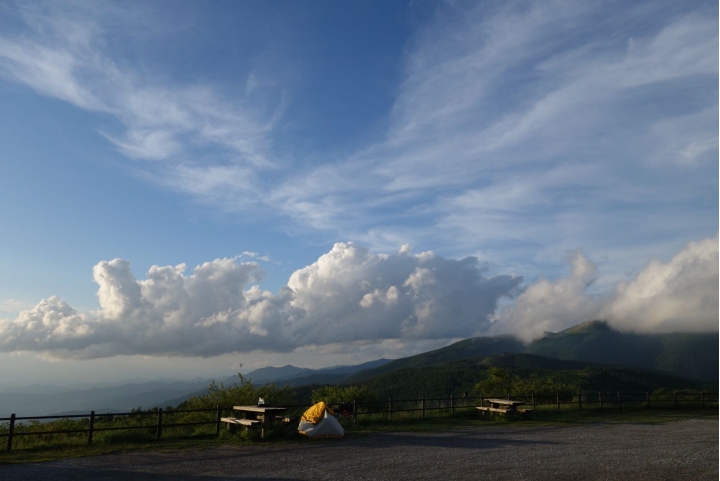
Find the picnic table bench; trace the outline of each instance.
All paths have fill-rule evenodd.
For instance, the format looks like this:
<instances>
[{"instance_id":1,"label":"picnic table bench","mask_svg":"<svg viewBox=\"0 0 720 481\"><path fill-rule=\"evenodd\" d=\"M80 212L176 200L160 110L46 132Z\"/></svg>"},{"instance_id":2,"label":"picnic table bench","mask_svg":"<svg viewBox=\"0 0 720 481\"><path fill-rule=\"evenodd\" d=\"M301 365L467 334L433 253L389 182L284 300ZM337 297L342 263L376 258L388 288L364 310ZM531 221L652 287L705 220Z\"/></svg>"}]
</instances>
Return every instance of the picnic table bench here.
<instances>
[{"instance_id":1,"label":"picnic table bench","mask_svg":"<svg viewBox=\"0 0 720 481\"><path fill-rule=\"evenodd\" d=\"M276 420L289 423L293 419L285 416L278 416L288 409L284 407L268 406L233 406L233 410L238 411L242 416L242 418L230 417L221 418L221 422L227 423L227 428L231 431L235 426L240 425L246 429L257 427L261 427L261 438L264 439L266 431L271 429L271 423Z\"/></svg>"},{"instance_id":2,"label":"picnic table bench","mask_svg":"<svg viewBox=\"0 0 720 481\"><path fill-rule=\"evenodd\" d=\"M262 422L259 420L244 419L240 419L233 417L224 417L220 420L228 424L228 429L230 430L232 426L239 425L246 427L252 427Z\"/></svg>"},{"instance_id":3,"label":"picnic table bench","mask_svg":"<svg viewBox=\"0 0 720 481\"><path fill-rule=\"evenodd\" d=\"M505 399L485 399L484 401L490 404L489 406L476 406L476 409L483 414L490 413L495 413L514 417L517 416L521 416L532 412L532 409L520 409L517 407L526 404L524 401L520 401Z\"/></svg>"}]
</instances>

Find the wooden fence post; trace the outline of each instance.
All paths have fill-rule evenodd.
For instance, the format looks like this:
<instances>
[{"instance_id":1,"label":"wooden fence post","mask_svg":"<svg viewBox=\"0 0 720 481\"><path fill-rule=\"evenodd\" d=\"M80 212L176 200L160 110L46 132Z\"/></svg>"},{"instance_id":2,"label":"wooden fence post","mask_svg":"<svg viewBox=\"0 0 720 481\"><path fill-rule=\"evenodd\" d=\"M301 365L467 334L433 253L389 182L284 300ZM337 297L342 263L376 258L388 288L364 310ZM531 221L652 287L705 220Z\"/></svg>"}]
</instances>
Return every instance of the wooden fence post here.
<instances>
[{"instance_id":1,"label":"wooden fence post","mask_svg":"<svg viewBox=\"0 0 720 481\"><path fill-rule=\"evenodd\" d=\"M88 442L87 440L88 445L92 445L93 435L95 416L95 412L93 409L90 414L89 424L88 437Z\"/></svg>"},{"instance_id":2,"label":"wooden fence post","mask_svg":"<svg viewBox=\"0 0 720 481\"><path fill-rule=\"evenodd\" d=\"M454 403L454 398L452 394L450 394L450 400L451 416L453 416L455 412Z\"/></svg>"},{"instance_id":3,"label":"wooden fence post","mask_svg":"<svg viewBox=\"0 0 720 481\"><path fill-rule=\"evenodd\" d=\"M618 391L617 396L619 409L622 410L622 404L621 395L620 391Z\"/></svg>"},{"instance_id":4,"label":"wooden fence post","mask_svg":"<svg viewBox=\"0 0 720 481\"><path fill-rule=\"evenodd\" d=\"M216 437L220 437L221 421L221 412L220 405L216 405Z\"/></svg>"},{"instance_id":5,"label":"wooden fence post","mask_svg":"<svg viewBox=\"0 0 720 481\"><path fill-rule=\"evenodd\" d=\"M11 451L12 447L12 443L15 423L15 417L16 417L15 413L12 413L11 416L8 432L7 439L7 452Z\"/></svg>"},{"instance_id":6,"label":"wooden fence post","mask_svg":"<svg viewBox=\"0 0 720 481\"><path fill-rule=\"evenodd\" d=\"M578 400L579 410L582 411L582 402L581 398L582 394L580 391L578 394Z\"/></svg>"},{"instance_id":7,"label":"wooden fence post","mask_svg":"<svg viewBox=\"0 0 720 481\"><path fill-rule=\"evenodd\" d=\"M156 440L158 440L161 438L162 428L162 408L158 409L157 423L156 436Z\"/></svg>"},{"instance_id":8,"label":"wooden fence post","mask_svg":"<svg viewBox=\"0 0 720 481\"><path fill-rule=\"evenodd\" d=\"M678 407L678 400L677 391L674 391L674 402L675 408L677 411Z\"/></svg>"},{"instance_id":9,"label":"wooden fence post","mask_svg":"<svg viewBox=\"0 0 720 481\"><path fill-rule=\"evenodd\" d=\"M560 400L559 391L558 393L557 391L556 396L557 409L560 410Z\"/></svg>"},{"instance_id":10,"label":"wooden fence post","mask_svg":"<svg viewBox=\"0 0 720 481\"><path fill-rule=\"evenodd\" d=\"M357 412L356 405L356 401L354 398L353 403L353 423L354 425L357 421Z\"/></svg>"},{"instance_id":11,"label":"wooden fence post","mask_svg":"<svg viewBox=\"0 0 720 481\"><path fill-rule=\"evenodd\" d=\"M531 396L532 403L533 409L533 411L536 407L536 402L534 393L532 393Z\"/></svg>"},{"instance_id":12,"label":"wooden fence post","mask_svg":"<svg viewBox=\"0 0 720 481\"><path fill-rule=\"evenodd\" d=\"M599 400L600 409L602 409L603 408L602 393L603 392L598 392Z\"/></svg>"},{"instance_id":13,"label":"wooden fence post","mask_svg":"<svg viewBox=\"0 0 720 481\"><path fill-rule=\"evenodd\" d=\"M392 399L390 398L388 398L388 416L390 421L392 421Z\"/></svg>"}]
</instances>

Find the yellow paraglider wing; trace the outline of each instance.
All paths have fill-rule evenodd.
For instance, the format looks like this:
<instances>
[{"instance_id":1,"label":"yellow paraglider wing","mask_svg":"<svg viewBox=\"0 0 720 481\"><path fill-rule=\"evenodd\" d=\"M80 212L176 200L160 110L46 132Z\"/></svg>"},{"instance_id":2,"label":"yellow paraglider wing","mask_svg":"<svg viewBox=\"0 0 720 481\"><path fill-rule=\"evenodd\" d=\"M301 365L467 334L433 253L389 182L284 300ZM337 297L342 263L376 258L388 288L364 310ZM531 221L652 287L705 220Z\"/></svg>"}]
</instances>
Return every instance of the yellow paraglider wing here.
<instances>
[{"instance_id":1,"label":"yellow paraglider wing","mask_svg":"<svg viewBox=\"0 0 720 481\"><path fill-rule=\"evenodd\" d=\"M331 408L325 404L326 403L322 401L314 405L304 412L301 419L306 422L309 422L313 424L316 424L322 420L324 416L324 412L327 411L329 415L334 415L334 414Z\"/></svg>"}]
</instances>

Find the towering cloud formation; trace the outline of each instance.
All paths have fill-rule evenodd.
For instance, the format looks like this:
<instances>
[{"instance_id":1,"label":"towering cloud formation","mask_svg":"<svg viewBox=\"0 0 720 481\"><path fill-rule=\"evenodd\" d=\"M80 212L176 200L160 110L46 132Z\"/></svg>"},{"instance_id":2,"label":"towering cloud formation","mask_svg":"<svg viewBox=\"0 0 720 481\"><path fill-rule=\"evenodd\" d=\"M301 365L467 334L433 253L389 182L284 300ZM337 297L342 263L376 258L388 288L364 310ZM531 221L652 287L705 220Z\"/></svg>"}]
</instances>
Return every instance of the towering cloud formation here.
<instances>
[{"instance_id":1,"label":"towering cloud formation","mask_svg":"<svg viewBox=\"0 0 720 481\"><path fill-rule=\"evenodd\" d=\"M366 341L398 340L403 342L466 337L485 334L512 333L527 341L590 319L605 319L621 330L652 332L687 331L718 331L718 238L690 243L666 264L653 259L632 282L618 284L613 291L594 296L587 293L596 277L596 267L579 251L571 255L571 275L552 281L541 278L518 295L514 304L497 312L499 298L517 294L522 277L503 275L488 277L475 258L447 259L430 252L413 254L407 245L391 255L377 254L351 243L339 243L312 264L293 273L286 285L276 294L258 288L262 273L257 263L221 258L198 266L187 276L186 265L151 267L145 280L135 280L126 260L102 261L93 268L101 309L80 313L54 295L12 320L0 320L0 351L37 351L61 358L94 358L125 354L204 356L255 350L289 351L298 347Z\"/></svg>"},{"instance_id":2,"label":"towering cloud formation","mask_svg":"<svg viewBox=\"0 0 720 481\"><path fill-rule=\"evenodd\" d=\"M541 336L544 331L555 331L567 328L582 321L594 319L605 319L617 329L628 331L655 332L693 332L718 330L718 275L718 237L690 243L667 263L652 259L632 282L618 284L613 291L595 296L588 294L587 289L595 280L595 266L582 254L578 252L572 258L572 268L570 276L552 281L541 279L527 288L516 300L515 305L503 310L494 320L493 332L511 332L528 341Z\"/></svg>"},{"instance_id":3,"label":"towering cloud formation","mask_svg":"<svg viewBox=\"0 0 720 481\"><path fill-rule=\"evenodd\" d=\"M196 267L191 275L185 275L186 266L151 267L145 280L135 280L127 261L119 259L101 262L93 268L101 309L95 312L79 313L56 296L44 300L32 309L23 312L14 320L0 321L0 348L4 351L38 351L64 358L90 358L126 354L209 356L223 353L258 349L291 350L299 346L364 340L405 339L418 340L472 336L485 332L489 326L488 317L495 312L499 298L513 293L523 278L503 275L486 278L477 260L471 257L461 260L446 259L429 252L414 255L407 246L392 255L376 254L353 244L338 243L315 263L293 273L287 285L277 295L256 286L262 275L255 262L239 262L234 259L219 259Z\"/></svg>"}]
</instances>

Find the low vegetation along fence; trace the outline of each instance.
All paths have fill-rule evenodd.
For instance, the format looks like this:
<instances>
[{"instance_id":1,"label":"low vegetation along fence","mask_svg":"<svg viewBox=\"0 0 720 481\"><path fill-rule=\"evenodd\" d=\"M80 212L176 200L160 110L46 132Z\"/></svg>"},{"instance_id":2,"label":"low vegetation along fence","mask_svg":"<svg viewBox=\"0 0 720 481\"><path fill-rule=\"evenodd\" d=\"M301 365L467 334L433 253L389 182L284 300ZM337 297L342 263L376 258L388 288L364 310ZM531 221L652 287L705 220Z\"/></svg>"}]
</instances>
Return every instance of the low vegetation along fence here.
<instances>
[{"instance_id":1,"label":"low vegetation along fence","mask_svg":"<svg viewBox=\"0 0 720 481\"><path fill-rule=\"evenodd\" d=\"M90 446L94 441L109 442L137 442L158 440L164 437L220 436L222 424L221 417L232 412L232 407L217 406L211 409L177 410L172 409L99 414L92 411L88 414L64 416L37 416L19 417L13 414L8 418L0 418L0 438L6 438L6 451L12 451L13 443L22 444L19 438L32 437L36 442L24 442L20 447L85 442ZM583 392L572 395L568 394L513 396L488 394L477 397L459 397L451 395L445 398L391 399L384 401L352 402L351 419L360 423L389 422L394 420L452 416L458 411L469 413L489 399L500 398L525 402L525 407L541 412L600 409L654 408L675 409L704 408L718 408L718 394L699 392L692 393L676 392L662 394L650 393L623 393L619 392ZM287 405L289 416L298 416L311 405Z\"/></svg>"},{"instance_id":2,"label":"low vegetation along fence","mask_svg":"<svg viewBox=\"0 0 720 481\"><path fill-rule=\"evenodd\" d=\"M475 406L482 406L488 399L511 399L525 403L522 407L539 412L558 412L611 409L617 410L642 408L675 409L718 408L718 394L701 392L690 393L674 391L669 393L627 392L614 391L616 392L583 392L575 394L556 393L552 395L539 395L533 394L522 396L495 395L489 394L476 397L462 397L450 396L446 398L394 399L385 401L353 403L353 416L371 417L375 420L384 420L422 418L454 415L458 410L474 412Z\"/></svg>"}]
</instances>

